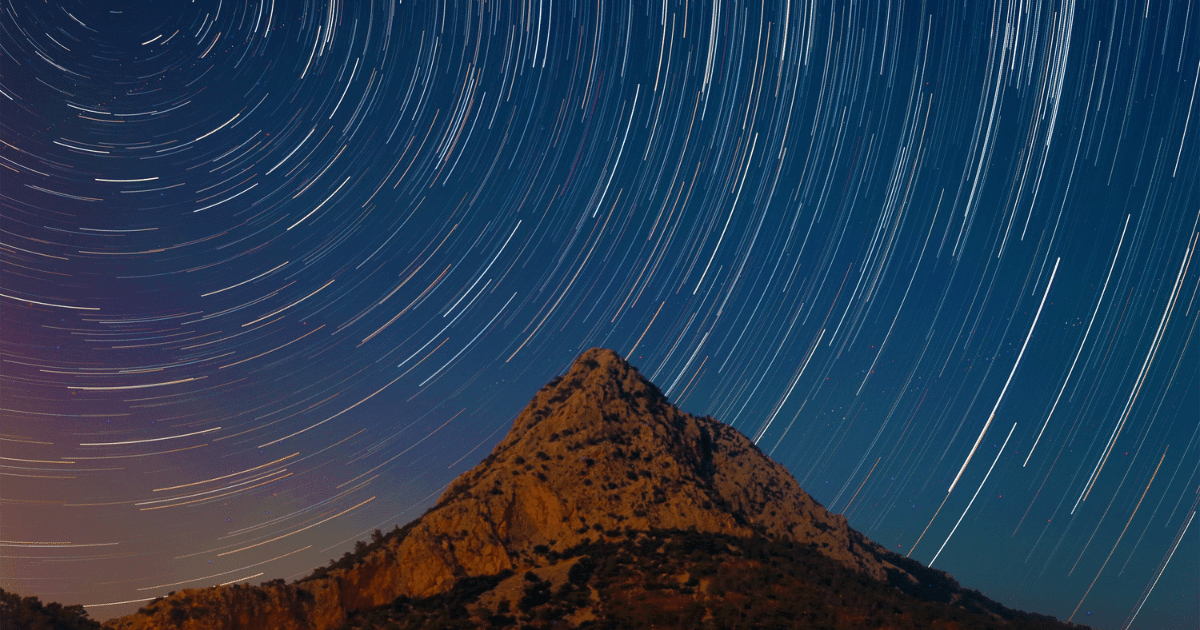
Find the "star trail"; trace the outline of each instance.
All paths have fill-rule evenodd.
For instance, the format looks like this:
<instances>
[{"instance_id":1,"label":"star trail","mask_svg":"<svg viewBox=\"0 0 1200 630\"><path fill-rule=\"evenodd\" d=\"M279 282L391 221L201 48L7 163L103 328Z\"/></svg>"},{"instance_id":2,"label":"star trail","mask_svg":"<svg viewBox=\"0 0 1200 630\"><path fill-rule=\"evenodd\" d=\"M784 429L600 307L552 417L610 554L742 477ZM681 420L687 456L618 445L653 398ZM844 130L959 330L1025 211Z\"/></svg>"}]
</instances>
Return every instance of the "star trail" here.
<instances>
[{"instance_id":1,"label":"star trail","mask_svg":"<svg viewBox=\"0 0 1200 630\"><path fill-rule=\"evenodd\" d=\"M5 2L0 10L0 261L0 587L88 608L104 619L177 589L302 575L371 533L418 517L454 477L483 458L536 390L592 345L620 351L683 409L730 423L788 468L816 499L882 545L943 570L1002 603L1102 628L1182 628L1200 625L1200 353L1197 349L1200 225L1200 11L1190 2L725 2L517 1L441 3L382 0L217 0Z\"/></svg>"}]
</instances>

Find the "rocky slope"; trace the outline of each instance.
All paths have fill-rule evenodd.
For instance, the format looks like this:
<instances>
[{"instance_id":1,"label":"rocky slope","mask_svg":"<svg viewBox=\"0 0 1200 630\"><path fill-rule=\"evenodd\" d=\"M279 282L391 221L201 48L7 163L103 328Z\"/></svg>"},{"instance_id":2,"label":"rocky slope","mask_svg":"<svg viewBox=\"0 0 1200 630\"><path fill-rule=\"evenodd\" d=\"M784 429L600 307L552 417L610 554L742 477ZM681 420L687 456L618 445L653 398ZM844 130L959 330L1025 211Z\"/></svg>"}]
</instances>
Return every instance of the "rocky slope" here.
<instances>
[{"instance_id":1,"label":"rocky slope","mask_svg":"<svg viewBox=\"0 0 1200 630\"><path fill-rule=\"evenodd\" d=\"M785 469L762 454L743 434L712 419L687 415L669 404L659 390L611 350L591 349L578 358L567 374L544 386L514 422L511 432L480 465L460 476L427 514L342 562L293 584L269 583L259 587L237 586L187 590L108 623L114 630L191 629L245 630L262 628L321 630L342 626L354 613L390 604L397 599L427 598L448 593L467 578L502 575L518 577L492 580L492 585L516 581L530 569L547 568L569 549L578 549L606 536L669 530L780 542L817 551L864 578L910 588L923 582L913 575L926 570L887 551L849 527L843 517L829 513L802 490ZM557 569L564 584L568 565Z\"/></svg>"}]
</instances>

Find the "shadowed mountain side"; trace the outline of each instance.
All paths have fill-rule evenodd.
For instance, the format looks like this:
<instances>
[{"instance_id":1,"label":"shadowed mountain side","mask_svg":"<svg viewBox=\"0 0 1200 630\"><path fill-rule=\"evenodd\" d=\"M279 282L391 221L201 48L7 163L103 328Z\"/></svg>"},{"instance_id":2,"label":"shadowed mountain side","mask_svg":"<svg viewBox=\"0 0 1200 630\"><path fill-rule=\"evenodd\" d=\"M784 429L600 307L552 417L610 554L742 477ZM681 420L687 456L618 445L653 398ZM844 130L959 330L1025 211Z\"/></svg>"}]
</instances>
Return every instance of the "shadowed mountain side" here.
<instances>
[{"instance_id":1,"label":"shadowed mountain side","mask_svg":"<svg viewBox=\"0 0 1200 630\"><path fill-rule=\"evenodd\" d=\"M804 492L786 469L763 455L749 439L725 424L683 413L669 403L659 390L613 351L592 348L581 355L566 374L543 387L516 419L512 430L484 461L455 480L435 505L419 519L291 585L278 580L259 587L239 586L189 589L108 624L118 630L177 628L236 630L263 628L322 630L341 626L354 612L384 606L399 598L415 600L447 594L471 578L525 573L598 538L629 532L674 531L773 541L817 551L859 576L935 601L970 607L1004 619L1008 610L972 591L964 591L947 575L891 553L850 528L843 516L831 514Z\"/></svg>"}]
</instances>

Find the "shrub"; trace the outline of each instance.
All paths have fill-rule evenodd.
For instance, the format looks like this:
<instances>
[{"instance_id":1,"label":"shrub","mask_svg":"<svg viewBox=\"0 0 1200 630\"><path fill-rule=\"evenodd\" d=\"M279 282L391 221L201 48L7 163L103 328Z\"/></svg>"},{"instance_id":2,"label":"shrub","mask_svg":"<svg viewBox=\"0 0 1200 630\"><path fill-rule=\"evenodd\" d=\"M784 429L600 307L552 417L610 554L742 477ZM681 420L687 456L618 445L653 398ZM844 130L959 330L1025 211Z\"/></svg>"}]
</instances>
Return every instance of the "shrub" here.
<instances>
[{"instance_id":1,"label":"shrub","mask_svg":"<svg viewBox=\"0 0 1200 630\"><path fill-rule=\"evenodd\" d=\"M568 579L571 584L582 585L587 583L596 568L595 562L588 556L584 556L569 568L568 573Z\"/></svg>"}]
</instances>

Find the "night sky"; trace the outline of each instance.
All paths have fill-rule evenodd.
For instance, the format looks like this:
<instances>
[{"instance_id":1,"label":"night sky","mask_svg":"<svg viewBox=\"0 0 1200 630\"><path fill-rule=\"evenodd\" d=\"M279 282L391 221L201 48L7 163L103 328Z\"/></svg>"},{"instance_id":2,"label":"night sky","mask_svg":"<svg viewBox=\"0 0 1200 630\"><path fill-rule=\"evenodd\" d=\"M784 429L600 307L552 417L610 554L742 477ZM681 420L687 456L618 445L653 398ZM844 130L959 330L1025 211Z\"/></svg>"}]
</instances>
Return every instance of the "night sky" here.
<instances>
[{"instance_id":1,"label":"night sky","mask_svg":"<svg viewBox=\"0 0 1200 630\"><path fill-rule=\"evenodd\" d=\"M816 499L880 544L940 569L1003 603L1105 628L1197 628L1200 614L1200 374L1197 240L1200 236L1200 6L1186 2L664 2L435 2L255 0L5 3L0 13L1 261L0 587L87 606L94 618L129 613L146 600L189 587L303 575L371 533L420 516L451 479L484 458L536 390L592 345L620 351L684 410L729 422L788 468Z\"/></svg>"}]
</instances>

